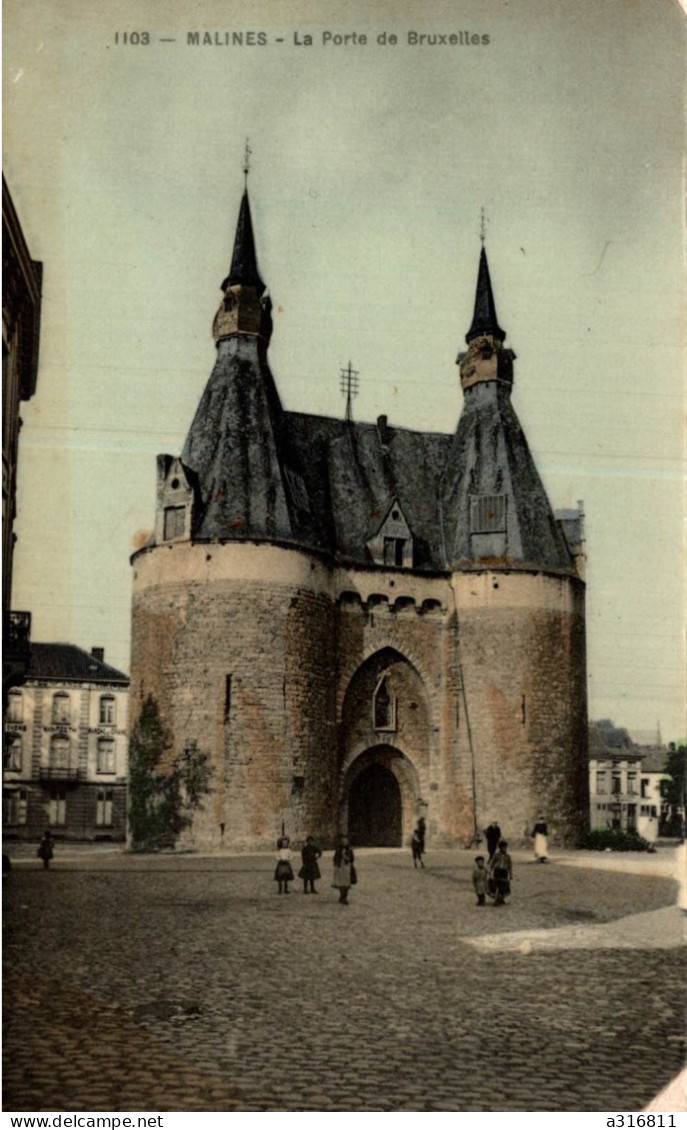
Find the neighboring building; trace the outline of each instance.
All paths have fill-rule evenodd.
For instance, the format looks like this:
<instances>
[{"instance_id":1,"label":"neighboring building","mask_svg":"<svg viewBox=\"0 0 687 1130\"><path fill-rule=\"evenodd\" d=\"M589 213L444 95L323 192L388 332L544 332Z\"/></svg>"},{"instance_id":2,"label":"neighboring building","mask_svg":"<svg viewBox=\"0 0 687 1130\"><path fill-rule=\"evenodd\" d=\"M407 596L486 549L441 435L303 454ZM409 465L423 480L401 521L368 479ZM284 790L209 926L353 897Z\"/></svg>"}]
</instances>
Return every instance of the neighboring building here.
<instances>
[{"instance_id":1,"label":"neighboring building","mask_svg":"<svg viewBox=\"0 0 687 1130\"><path fill-rule=\"evenodd\" d=\"M668 808L662 796L661 782L669 779L665 769L668 749L658 746L638 746L631 738L627 730L616 726L607 719L590 724L589 755L590 825L592 829L613 828L636 832L651 841L656 839L668 814Z\"/></svg>"},{"instance_id":2,"label":"neighboring building","mask_svg":"<svg viewBox=\"0 0 687 1130\"><path fill-rule=\"evenodd\" d=\"M325 844L344 828L356 844L402 845L421 813L432 845L466 843L495 816L510 840L524 841L538 812L545 814L554 842L573 844L588 821L585 619L581 512L567 510L556 520L511 402L514 355L497 320L486 251L481 251L473 319L458 361L464 400L456 432L442 435L395 427L382 415L375 424L352 421L349 393L345 420L284 411L266 358L272 327L270 299L258 269L248 195L243 193L232 259L214 329L218 358L180 456L159 455L155 530L147 545L133 556L132 726L148 696L154 697L171 738L169 762L190 747L205 753L213 769L213 789L184 841L202 846L272 847L283 824L297 839L312 831ZM427 302L442 301L429 287Z\"/></svg>"},{"instance_id":3,"label":"neighboring building","mask_svg":"<svg viewBox=\"0 0 687 1130\"><path fill-rule=\"evenodd\" d=\"M21 684L29 657L30 627L30 612L11 612L13 554L16 538L13 527L16 514L16 498L21 402L30 399L36 391L40 324L42 264L32 260L4 176L2 190L3 244L3 394L2 567L3 652L3 711L9 687Z\"/></svg>"},{"instance_id":4,"label":"neighboring building","mask_svg":"<svg viewBox=\"0 0 687 1130\"><path fill-rule=\"evenodd\" d=\"M5 838L33 840L49 827L56 839L79 840L124 840L126 832L126 801L128 676L104 663L103 649L94 648L90 654L75 645L56 643L32 643L29 667L24 685L10 690L5 720L6 761L3 788Z\"/></svg>"}]
</instances>

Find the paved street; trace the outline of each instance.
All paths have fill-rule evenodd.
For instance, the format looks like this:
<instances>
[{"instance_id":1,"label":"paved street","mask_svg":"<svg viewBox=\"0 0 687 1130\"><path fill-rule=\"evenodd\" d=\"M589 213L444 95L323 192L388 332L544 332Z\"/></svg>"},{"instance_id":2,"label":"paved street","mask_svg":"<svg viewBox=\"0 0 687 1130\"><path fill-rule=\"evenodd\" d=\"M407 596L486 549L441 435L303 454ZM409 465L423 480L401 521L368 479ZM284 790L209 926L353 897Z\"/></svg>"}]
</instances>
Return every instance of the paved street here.
<instances>
[{"instance_id":1,"label":"paved street","mask_svg":"<svg viewBox=\"0 0 687 1130\"><path fill-rule=\"evenodd\" d=\"M475 906L470 883L471 852L430 852L425 871L413 871L408 852L372 850L358 853L360 882L345 908L329 885L331 854L325 856L319 895L304 896L298 882L289 896L277 896L271 856L125 856L114 851L70 856L65 848L49 873L38 869L36 859L19 860L4 882L5 1110L479 1111L640 1110L684 1065L686 951L666 936L663 949L644 946L645 926L598 935L599 924L654 910L658 930L676 930L675 884L667 878L532 862L516 855L513 900L503 908ZM498 948L488 941L494 935L555 929L562 948ZM592 941L566 949L566 926ZM636 938L637 948L617 949L614 936Z\"/></svg>"}]
</instances>

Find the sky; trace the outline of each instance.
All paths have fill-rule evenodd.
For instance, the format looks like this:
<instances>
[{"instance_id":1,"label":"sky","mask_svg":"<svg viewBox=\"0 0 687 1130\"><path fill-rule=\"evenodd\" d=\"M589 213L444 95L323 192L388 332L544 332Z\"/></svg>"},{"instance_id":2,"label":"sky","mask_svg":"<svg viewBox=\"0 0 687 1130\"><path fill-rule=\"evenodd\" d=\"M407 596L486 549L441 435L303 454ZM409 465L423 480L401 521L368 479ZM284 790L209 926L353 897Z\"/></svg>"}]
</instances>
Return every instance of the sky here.
<instances>
[{"instance_id":1,"label":"sky","mask_svg":"<svg viewBox=\"0 0 687 1130\"><path fill-rule=\"evenodd\" d=\"M350 361L361 376L354 418L435 431L454 431L462 404L456 359L471 321L484 207L487 248L499 320L517 357L513 401L554 508L584 504L587 543L589 715L672 740L685 735L684 249L682 192L684 16L675 0L485 0L396 2L141 0L96 6L89 0L6 0L4 7L4 170L32 256L45 264L38 392L22 409L13 607L33 612L32 638L104 647L107 662L129 671L131 557L154 524L156 454L179 453L215 358L211 327L230 259L241 192L246 136L252 152L249 187L260 269L275 304L270 364L286 409L341 416L340 369ZM226 46L232 32L267 42ZM187 42L192 32L209 32L211 44ZM461 33L480 38L479 44L450 43ZM422 34L447 41L411 42Z\"/></svg>"}]
</instances>

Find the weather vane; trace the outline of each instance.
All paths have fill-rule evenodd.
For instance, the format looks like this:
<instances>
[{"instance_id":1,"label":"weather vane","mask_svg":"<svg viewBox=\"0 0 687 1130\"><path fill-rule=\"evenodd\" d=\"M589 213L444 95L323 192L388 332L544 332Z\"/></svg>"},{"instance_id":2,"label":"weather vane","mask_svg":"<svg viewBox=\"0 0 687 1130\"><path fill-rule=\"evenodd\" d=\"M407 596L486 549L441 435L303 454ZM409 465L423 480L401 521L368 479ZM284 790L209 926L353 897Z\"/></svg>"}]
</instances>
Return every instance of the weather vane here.
<instances>
[{"instance_id":1,"label":"weather vane","mask_svg":"<svg viewBox=\"0 0 687 1130\"><path fill-rule=\"evenodd\" d=\"M250 158L252 151L249 144L249 138L247 137L245 142L243 170L246 185L247 187L247 177L250 170Z\"/></svg>"},{"instance_id":2,"label":"weather vane","mask_svg":"<svg viewBox=\"0 0 687 1130\"><path fill-rule=\"evenodd\" d=\"M352 419L352 398L358 395L359 387L359 382L358 380L359 372L352 369L350 359L347 368L341 368L340 389L342 394L346 396L346 412L345 419L350 422Z\"/></svg>"}]
</instances>

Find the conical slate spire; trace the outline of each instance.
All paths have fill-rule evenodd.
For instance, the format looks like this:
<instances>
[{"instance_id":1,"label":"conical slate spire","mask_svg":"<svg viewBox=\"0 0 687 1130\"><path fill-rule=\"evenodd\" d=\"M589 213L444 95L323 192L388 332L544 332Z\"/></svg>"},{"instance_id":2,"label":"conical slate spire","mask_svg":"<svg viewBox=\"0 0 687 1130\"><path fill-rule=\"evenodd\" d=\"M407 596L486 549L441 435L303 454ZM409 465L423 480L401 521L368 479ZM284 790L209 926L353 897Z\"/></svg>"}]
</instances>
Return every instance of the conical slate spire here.
<instances>
[{"instance_id":1,"label":"conical slate spire","mask_svg":"<svg viewBox=\"0 0 687 1130\"><path fill-rule=\"evenodd\" d=\"M466 336L466 340L468 344L476 337L489 334L503 342L506 335L498 324L485 247L481 248L474 312L472 324Z\"/></svg>"},{"instance_id":2,"label":"conical slate spire","mask_svg":"<svg viewBox=\"0 0 687 1130\"><path fill-rule=\"evenodd\" d=\"M259 274L248 194L246 189L243 194L238 219L231 265L229 274L222 284L222 289L226 291L228 287L236 285L250 286L255 288L259 296L263 294L266 288Z\"/></svg>"}]
</instances>

